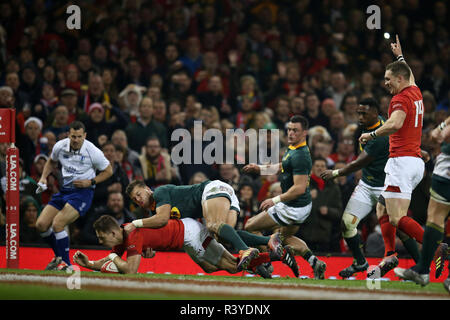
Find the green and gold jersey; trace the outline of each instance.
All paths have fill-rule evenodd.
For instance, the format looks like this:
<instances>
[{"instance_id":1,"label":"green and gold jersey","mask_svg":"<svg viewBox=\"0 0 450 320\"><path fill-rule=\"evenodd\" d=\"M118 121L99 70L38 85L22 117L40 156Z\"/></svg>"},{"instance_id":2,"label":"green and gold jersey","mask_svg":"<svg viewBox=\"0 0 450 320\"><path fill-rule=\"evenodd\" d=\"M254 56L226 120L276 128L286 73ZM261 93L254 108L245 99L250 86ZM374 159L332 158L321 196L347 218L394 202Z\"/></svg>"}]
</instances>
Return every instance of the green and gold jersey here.
<instances>
[{"instance_id":1,"label":"green and gold jersey","mask_svg":"<svg viewBox=\"0 0 450 320\"><path fill-rule=\"evenodd\" d=\"M157 207L167 204L171 205L171 218L185 218L189 217L194 219L203 217L201 204L203 191L205 187L211 180L207 180L199 184L178 186L170 184L164 185L156 188L153 194L154 199Z\"/></svg>"},{"instance_id":2,"label":"green and gold jersey","mask_svg":"<svg viewBox=\"0 0 450 320\"><path fill-rule=\"evenodd\" d=\"M384 187L385 174L384 169L389 156L389 136L381 136L369 141L365 145L359 144L360 151L364 150L366 153L374 159L370 164L362 169L362 180L367 184L373 187ZM374 125L370 127L363 130L363 133L369 132L373 131L382 126L385 121L380 115L379 117L379 121Z\"/></svg>"},{"instance_id":3,"label":"green and gold jersey","mask_svg":"<svg viewBox=\"0 0 450 320\"><path fill-rule=\"evenodd\" d=\"M293 179L294 175L305 175L310 176L312 167L312 162L309 149L305 141L296 146L289 146L282 159L282 163L281 172L279 176L279 180L281 185L282 191L284 193L293 186L294 182ZM309 177L308 180L308 184L304 194L293 200L284 203L287 205L293 207L303 207L307 205L311 202L311 198L309 184Z\"/></svg>"}]
</instances>

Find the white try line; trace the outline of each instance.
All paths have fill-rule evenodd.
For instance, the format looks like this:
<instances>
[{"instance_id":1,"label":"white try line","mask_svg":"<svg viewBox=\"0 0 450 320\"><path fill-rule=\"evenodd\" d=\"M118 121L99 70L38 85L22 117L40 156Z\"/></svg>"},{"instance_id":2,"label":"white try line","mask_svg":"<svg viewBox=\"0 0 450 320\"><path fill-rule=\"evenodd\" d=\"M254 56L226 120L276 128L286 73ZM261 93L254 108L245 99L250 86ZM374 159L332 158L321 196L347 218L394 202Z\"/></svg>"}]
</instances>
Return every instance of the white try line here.
<instances>
[{"instance_id":1,"label":"white try line","mask_svg":"<svg viewBox=\"0 0 450 320\"><path fill-rule=\"evenodd\" d=\"M184 280L168 281L165 279L137 280L115 279L100 277L102 278L90 277L81 277L81 289L92 286L97 287L135 290L171 292L183 294L198 294L204 296L221 296L225 295L238 296L249 296L264 299L274 299L315 300L328 299L337 300L356 300L360 299L365 300L369 299L396 300L425 299L446 299L445 295L436 295L399 293L385 292L381 291L375 292L367 292L354 290L350 290L346 288L341 289L326 287L306 287L302 288L301 286L283 288L279 286L272 288L269 283L260 285L241 283L241 286L237 287L235 280L231 283L219 283L209 284L206 282L202 284ZM20 282L39 283L66 286L68 277L64 276L49 276L14 274L0 274L0 282Z\"/></svg>"}]
</instances>

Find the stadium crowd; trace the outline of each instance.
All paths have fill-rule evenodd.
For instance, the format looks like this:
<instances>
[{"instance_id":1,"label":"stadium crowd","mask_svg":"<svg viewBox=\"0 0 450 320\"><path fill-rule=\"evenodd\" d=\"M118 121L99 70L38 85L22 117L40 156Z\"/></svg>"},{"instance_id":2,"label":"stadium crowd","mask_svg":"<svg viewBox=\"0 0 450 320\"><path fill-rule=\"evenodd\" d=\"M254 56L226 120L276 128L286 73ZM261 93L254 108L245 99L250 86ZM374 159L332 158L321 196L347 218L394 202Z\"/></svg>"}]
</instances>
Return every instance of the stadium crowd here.
<instances>
[{"instance_id":1,"label":"stadium crowd","mask_svg":"<svg viewBox=\"0 0 450 320\"><path fill-rule=\"evenodd\" d=\"M341 235L340 223L344 207L360 177L359 173L324 182L319 175L325 170L339 168L355 159L359 151L357 106L360 99L373 97L380 103L381 113L386 117L391 96L383 86L384 66L393 61L389 46L393 35L398 34L405 48L404 54L423 93L425 110L422 146L434 158L439 152L439 146L430 142L430 131L449 115L450 88L448 74L450 59L450 47L448 29L449 8L445 1L397 0L393 1L258 1L106 0L76 1L81 9L81 30L69 30L66 25L66 4L53 0L13 0L0 3L0 106L15 106L17 114L17 146L20 150L21 242L29 244L43 243L34 225L42 208L59 189L61 178L57 170L48 179L49 189L37 196L34 190L55 142L66 137L70 123L78 119L86 125L87 139L100 148L113 167L113 176L96 186L93 204L88 214L70 227L71 245L98 245L92 223L103 214L112 214L120 224L150 215L133 204L124 191L131 180L143 179L152 189L164 184L193 184L209 179L219 179L233 186L239 198L241 211L235 228L242 229L249 217L256 214L262 200L282 193L276 176L253 176L242 172L242 164L233 164L174 164L171 158L172 149L178 142L171 139L173 131L180 128L194 130L194 120L200 120L204 129L217 128L225 135L226 129L280 129L281 156L286 149L285 124L291 115L304 115L310 123L308 143L313 159L311 179L312 212L298 234L315 251L325 253L346 253L347 249ZM413 193L409 214L421 224L425 224L433 162L428 161L425 177ZM359 229L368 255L383 256L384 248L374 212L361 223ZM369 30L366 25L366 8L373 2L381 7L381 30ZM1 189L4 201L6 144L0 144ZM4 241L5 205L3 200L0 216L0 240ZM202 141L203 150L212 142Z\"/></svg>"}]
</instances>

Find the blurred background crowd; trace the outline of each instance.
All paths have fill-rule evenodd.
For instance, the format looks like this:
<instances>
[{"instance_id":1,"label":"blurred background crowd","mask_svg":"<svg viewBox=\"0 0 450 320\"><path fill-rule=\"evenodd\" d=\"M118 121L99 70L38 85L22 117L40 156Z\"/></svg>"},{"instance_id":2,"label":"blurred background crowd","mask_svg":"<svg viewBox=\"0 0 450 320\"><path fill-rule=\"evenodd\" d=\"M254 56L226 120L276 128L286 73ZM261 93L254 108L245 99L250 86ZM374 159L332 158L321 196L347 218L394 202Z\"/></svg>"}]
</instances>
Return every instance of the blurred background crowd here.
<instances>
[{"instance_id":1,"label":"blurred background crowd","mask_svg":"<svg viewBox=\"0 0 450 320\"><path fill-rule=\"evenodd\" d=\"M113 177L96 187L94 201L88 214L69 227L72 246L99 244L91 225L100 214L112 214L121 224L150 214L134 207L123 191L132 179L142 179L153 188L163 184L192 184L208 179L219 179L233 186L240 200L241 210L236 228L242 229L248 218L258 213L259 204L265 199L280 194L281 189L276 176L248 176L241 172L242 164L175 164L171 161L172 131L181 128L193 130L194 120L202 121L203 130L214 128L224 133L229 129L280 129L281 156L286 148L285 124L291 115L302 114L310 123L308 142L313 159L311 179L312 213L298 233L316 253L346 253L347 249L341 237L340 220L347 202L360 176L360 172L327 183L320 178L320 173L327 168L340 168L357 157L359 129L356 109L360 98L373 97L379 101L382 115L386 117L391 96L383 86L384 66L394 60L389 45L398 33L408 63L423 94L425 110L422 147L432 155L424 179L414 192L409 214L421 224L425 223L433 160L439 152L439 146L430 143L429 131L449 115L450 88L448 75L450 56L448 3L444 1L396 0L387 1L325 0L321 1L187 0L82 0L75 2L81 8L81 30L69 30L66 25L68 2L53 0L7 0L0 3L0 105L5 108L13 104L17 111L17 145L20 150L21 242L36 245L43 241L33 227L37 217L53 193L58 192L61 180L58 169L49 176L49 190L39 195L35 194L36 184L54 144L67 136L69 123L81 120L87 127L87 139L100 147L114 168ZM384 246L374 213L370 214L359 226L367 255L383 256ZM366 25L368 6L374 4L381 8L381 30L369 30ZM1 189L4 201L6 143L0 146ZM4 241L5 206L3 200L0 218L0 240ZM202 141L203 150L211 142Z\"/></svg>"}]
</instances>

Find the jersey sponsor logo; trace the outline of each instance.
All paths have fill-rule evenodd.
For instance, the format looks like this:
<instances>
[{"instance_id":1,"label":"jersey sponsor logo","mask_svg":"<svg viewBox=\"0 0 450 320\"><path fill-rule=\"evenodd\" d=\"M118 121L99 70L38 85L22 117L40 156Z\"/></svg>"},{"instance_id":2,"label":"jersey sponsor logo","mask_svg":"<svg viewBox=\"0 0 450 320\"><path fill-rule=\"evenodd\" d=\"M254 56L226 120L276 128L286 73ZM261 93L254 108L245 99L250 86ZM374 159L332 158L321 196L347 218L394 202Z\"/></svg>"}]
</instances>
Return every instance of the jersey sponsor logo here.
<instances>
[{"instance_id":1,"label":"jersey sponsor logo","mask_svg":"<svg viewBox=\"0 0 450 320\"><path fill-rule=\"evenodd\" d=\"M135 248L135 246L133 243L131 246L130 244L127 248L127 250L129 250Z\"/></svg>"},{"instance_id":2,"label":"jersey sponsor logo","mask_svg":"<svg viewBox=\"0 0 450 320\"><path fill-rule=\"evenodd\" d=\"M76 173L77 171L77 169L73 167L69 166L65 168L65 171L68 173Z\"/></svg>"},{"instance_id":3,"label":"jersey sponsor logo","mask_svg":"<svg viewBox=\"0 0 450 320\"><path fill-rule=\"evenodd\" d=\"M385 190L387 192L401 193L401 191L399 187L397 186L393 186L389 185Z\"/></svg>"},{"instance_id":4,"label":"jersey sponsor logo","mask_svg":"<svg viewBox=\"0 0 450 320\"><path fill-rule=\"evenodd\" d=\"M231 192L230 188L223 186L219 186L219 190L222 191L226 192L231 196L232 194L232 190Z\"/></svg>"},{"instance_id":5,"label":"jersey sponsor logo","mask_svg":"<svg viewBox=\"0 0 450 320\"><path fill-rule=\"evenodd\" d=\"M178 208L176 207L172 207L171 209L171 213L170 218L173 219L179 219L181 218L181 214Z\"/></svg>"}]
</instances>

